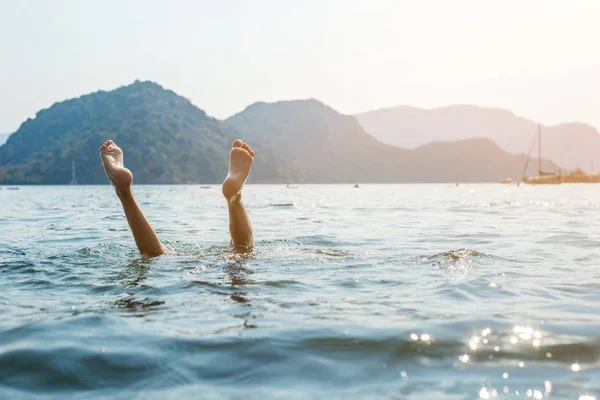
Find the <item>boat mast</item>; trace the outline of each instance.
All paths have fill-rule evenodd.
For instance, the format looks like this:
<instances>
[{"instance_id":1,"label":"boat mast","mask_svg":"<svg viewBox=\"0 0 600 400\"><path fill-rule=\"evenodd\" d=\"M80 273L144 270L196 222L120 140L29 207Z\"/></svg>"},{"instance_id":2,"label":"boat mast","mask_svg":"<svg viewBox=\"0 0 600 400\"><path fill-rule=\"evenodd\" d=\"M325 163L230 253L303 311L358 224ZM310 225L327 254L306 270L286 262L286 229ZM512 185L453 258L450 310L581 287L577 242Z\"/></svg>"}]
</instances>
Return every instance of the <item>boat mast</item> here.
<instances>
[{"instance_id":1,"label":"boat mast","mask_svg":"<svg viewBox=\"0 0 600 400\"><path fill-rule=\"evenodd\" d=\"M541 124L538 123L538 172L539 176L543 176L542 167L542 143Z\"/></svg>"},{"instance_id":2,"label":"boat mast","mask_svg":"<svg viewBox=\"0 0 600 400\"><path fill-rule=\"evenodd\" d=\"M73 158L72 161L72 179L71 184L73 185L77 184L76 177L76 171L75 162Z\"/></svg>"}]
</instances>

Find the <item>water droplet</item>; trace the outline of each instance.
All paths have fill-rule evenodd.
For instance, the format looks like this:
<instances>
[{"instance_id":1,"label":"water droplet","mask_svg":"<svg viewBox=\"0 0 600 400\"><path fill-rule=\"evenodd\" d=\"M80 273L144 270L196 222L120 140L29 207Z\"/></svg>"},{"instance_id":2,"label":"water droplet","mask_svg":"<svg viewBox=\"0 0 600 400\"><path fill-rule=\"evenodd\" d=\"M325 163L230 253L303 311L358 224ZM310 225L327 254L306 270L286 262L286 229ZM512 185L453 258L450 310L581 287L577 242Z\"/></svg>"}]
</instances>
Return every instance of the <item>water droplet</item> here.
<instances>
[{"instance_id":1,"label":"water droplet","mask_svg":"<svg viewBox=\"0 0 600 400\"><path fill-rule=\"evenodd\" d=\"M413 340L418 340L419 338L419 336L417 334L413 333L410 336L410 338Z\"/></svg>"},{"instance_id":2,"label":"water droplet","mask_svg":"<svg viewBox=\"0 0 600 400\"><path fill-rule=\"evenodd\" d=\"M519 362L518 365L520 368L523 368L525 364L523 363L525 362Z\"/></svg>"},{"instance_id":3,"label":"water droplet","mask_svg":"<svg viewBox=\"0 0 600 400\"><path fill-rule=\"evenodd\" d=\"M494 349L494 351L498 352L500 349L500 347L499 346L495 346Z\"/></svg>"},{"instance_id":4,"label":"water droplet","mask_svg":"<svg viewBox=\"0 0 600 400\"><path fill-rule=\"evenodd\" d=\"M405 371L401 371L400 376L405 379L407 378L407 373Z\"/></svg>"},{"instance_id":5,"label":"water droplet","mask_svg":"<svg viewBox=\"0 0 600 400\"><path fill-rule=\"evenodd\" d=\"M508 379L509 375L509 374L505 372L506 373L502 373L504 374L502 375L504 379Z\"/></svg>"},{"instance_id":6,"label":"water droplet","mask_svg":"<svg viewBox=\"0 0 600 400\"><path fill-rule=\"evenodd\" d=\"M575 363L571 365L571 367L572 371L577 372L579 372L581 368L579 364L577 363Z\"/></svg>"}]
</instances>

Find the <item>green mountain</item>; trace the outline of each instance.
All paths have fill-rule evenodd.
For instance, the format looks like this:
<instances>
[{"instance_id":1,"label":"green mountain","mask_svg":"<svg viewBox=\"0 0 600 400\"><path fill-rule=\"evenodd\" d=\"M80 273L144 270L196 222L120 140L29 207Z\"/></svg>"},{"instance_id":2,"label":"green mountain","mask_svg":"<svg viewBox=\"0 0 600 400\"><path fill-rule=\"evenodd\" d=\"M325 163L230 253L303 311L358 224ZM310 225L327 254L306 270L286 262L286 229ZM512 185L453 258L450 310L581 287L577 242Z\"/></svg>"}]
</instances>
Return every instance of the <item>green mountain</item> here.
<instances>
[{"instance_id":1,"label":"green mountain","mask_svg":"<svg viewBox=\"0 0 600 400\"><path fill-rule=\"evenodd\" d=\"M137 82L108 92L101 91L59 103L39 112L34 119L28 120L0 147L0 184L68 184L71 180L71 164L75 162L78 183L89 184L108 183L98 156L98 149L105 139L114 139L125 151L125 165L133 171L135 183L218 183L223 180L227 167L230 145L235 138L241 137L255 148L257 156L250 182L256 183L451 182L497 182L503 177L520 178L526 155L511 155L486 139L473 139L448 143L433 143L411 150L384 144L365 132L355 117L341 114L316 100L281 101L276 103L257 103L225 121L219 121L208 116L185 99L153 82ZM532 162L528 173L533 174L536 164Z\"/></svg>"},{"instance_id":2,"label":"green mountain","mask_svg":"<svg viewBox=\"0 0 600 400\"><path fill-rule=\"evenodd\" d=\"M193 105L186 99L151 82L136 82L109 92L101 91L55 104L49 108L38 112L35 118L25 121L0 149L0 183L25 183L64 184L71 181L71 166L73 160L77 167L77 182L95 184L107 182L98 154L98 149L105 139L113 139L124 149L125 163L134 173L136 183L168 183L217 182L222 180L227 167L229 147L236 134L221 123Z\"/></svg>"},{"instance_id":3,"label":"green mountain","mask_svg":"<svg viewBox=\"0 0 600 400\"><path fill-rule=\"evenodd\" d=\"M314 183L351 182L385 182L394 181L406 158L407 151L383 144L364 132L354 117L343 115L316 100L298 100L273 103L257 103L250 106L242 112L227 119L225 123L239 131L244 139L256 147L258 157L256 165L253 170L256 179L265 182L310 182Z\"/></svg>"}]
</instances>

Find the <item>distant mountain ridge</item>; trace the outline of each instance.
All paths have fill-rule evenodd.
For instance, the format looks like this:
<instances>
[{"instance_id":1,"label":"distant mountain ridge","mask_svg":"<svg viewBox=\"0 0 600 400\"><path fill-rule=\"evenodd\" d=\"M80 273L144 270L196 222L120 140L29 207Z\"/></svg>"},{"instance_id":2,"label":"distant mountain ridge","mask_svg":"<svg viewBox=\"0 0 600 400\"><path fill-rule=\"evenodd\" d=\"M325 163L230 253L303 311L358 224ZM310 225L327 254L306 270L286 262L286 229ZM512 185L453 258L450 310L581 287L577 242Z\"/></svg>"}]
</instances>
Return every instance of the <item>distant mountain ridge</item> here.
<instances>
[{"instance_id":1,"label":"distant mountain ridge","mask_svg":"<svg viewBox=\"0 0 600 400\"><path fill-rule=\"evenodd\" d=\"M362 127L370 134L385 143L401 147L413 148L433 142L448 142L476 138L487 138L492 140L501 148L513 154L527 154L532 149L533 155L537 155L537 124L533 121L520 117L506 110L465 105L456 105L433 109L423 109L407 106L402 106L368 112L355 115ZM589 171L591 164L600 167L600 135L596 129L589 125L580 123L567 123L554 126L543 126L542 133L543 137L542 152L544 157L567 169L580 168Z\"/></svg>"},{"instance_id":2,"label":"distant mountain ridge","mask_svg":"<svg viewBox=\"0 0 600 400\"><path fill-rule=\"evenodd\" d=\"M8 138L10 134L0 134L0 146L5 143Z\"/></svg>"},{"instance_id":3,"label":"distant mountain ridge","mask_svg":"<svg viewBox=\"0 0 600 400\"><path fill-rule=\"evenodd\" d=\"M503 176L519 180L527 158L524 154L516 156L502 150L489 139L471 139L448 143L431 143L413 150L409 150L383 144L364 132L357 120L351 116L343 115L315 99L253 104L240 113L227 119L225 123L244 133L244 137L257 146L259 156L255 172L259 173L261 180L269 182L310 182L314 183L355 182L399 183L405 182L498 182ZM536 161L529 166L528 173L535 174ZM545 160L544 166L549 169L551 164Z\"/></svg>"},{"instance_id":4,"label":"distant mountain ridge","mask_svg":"<svg viewBox=\"0 0 600 400\"><path fill-rule=\"evenodd\" d=\"M71 181L71 163L77 163L77 183L88 184L108 183L98 157L98 148L105 139L113 139L124 149L126 166L133 171L135 183L221 183L226 173L231 142L238 136L249 142L258 152L249 183L306 183L497 182L503 177L519 178L527 156L509 154L487 139L472 139L448 143L433 143L411 150L384 144L365 132L355 117L341 114L315 99L253 104L225 121L216 120L184 98L152 82L137 82L109 91L101 91L58 103L37 113L36 118L25 121L0 149L0 184L65 184ZM533 174L536 164L532 162L528 173Z\"/></svg>"}]
</instances>

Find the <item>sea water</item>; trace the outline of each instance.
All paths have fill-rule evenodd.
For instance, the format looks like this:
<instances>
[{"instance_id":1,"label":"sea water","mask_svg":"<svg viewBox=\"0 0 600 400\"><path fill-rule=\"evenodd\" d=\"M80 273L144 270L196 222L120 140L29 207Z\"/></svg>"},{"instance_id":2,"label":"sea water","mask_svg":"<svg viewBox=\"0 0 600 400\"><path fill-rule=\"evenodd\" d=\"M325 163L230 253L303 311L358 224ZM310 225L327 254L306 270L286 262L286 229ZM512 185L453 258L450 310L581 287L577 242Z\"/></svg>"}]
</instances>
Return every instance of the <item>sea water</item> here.
<instances>
[{"instance_id":1,"label":"sea water","mask_svg":"<svg viewBox=\"0 0 600 400\"><path fill-rule=\"evenodd\" d=\"M328 398L475 399L531 398L578 399L600 398L600 185L514 186L495 184L426 184L420 185L311 185L247 185L243 196L255 230L256 250L247 256L228 251L228 215L219 186L135 186L136 198L163 242L177 253L152 259L139 256L114 191L108 186L92 186L0 188L0 399L56 398L173 399L200 398Z\"/></svg>"}]
</instances>

